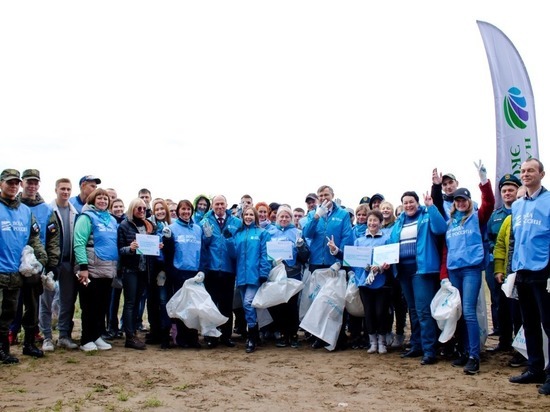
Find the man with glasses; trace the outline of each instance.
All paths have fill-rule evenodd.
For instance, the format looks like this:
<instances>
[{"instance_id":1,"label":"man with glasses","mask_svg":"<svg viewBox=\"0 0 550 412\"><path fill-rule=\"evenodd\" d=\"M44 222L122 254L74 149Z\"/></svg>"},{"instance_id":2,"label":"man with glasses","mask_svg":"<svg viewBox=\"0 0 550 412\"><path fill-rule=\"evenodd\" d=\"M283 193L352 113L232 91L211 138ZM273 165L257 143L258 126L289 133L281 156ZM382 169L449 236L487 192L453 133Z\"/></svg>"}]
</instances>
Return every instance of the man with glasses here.
<instances>
[{"instance_id":1,"label":"man with glasses","mask_svg":"<svg viewBox=\"0 0 550 412\"><path fill-rule=\"evenodd\" d=\"M31 246L37 259L44 268L47 262L47 254L40 240L40 229L30 209L20 201L17 195L21 180L19 171L12 169L5 169L0 176L0 221L2 221L2 229L0 233L0 363L9 364L19 363L18 359L10 354L8 334L9 325L14 319L18 298L23 282L23 278L19 271L21 255L26 244Z\"/></svg>"}]
</instances>

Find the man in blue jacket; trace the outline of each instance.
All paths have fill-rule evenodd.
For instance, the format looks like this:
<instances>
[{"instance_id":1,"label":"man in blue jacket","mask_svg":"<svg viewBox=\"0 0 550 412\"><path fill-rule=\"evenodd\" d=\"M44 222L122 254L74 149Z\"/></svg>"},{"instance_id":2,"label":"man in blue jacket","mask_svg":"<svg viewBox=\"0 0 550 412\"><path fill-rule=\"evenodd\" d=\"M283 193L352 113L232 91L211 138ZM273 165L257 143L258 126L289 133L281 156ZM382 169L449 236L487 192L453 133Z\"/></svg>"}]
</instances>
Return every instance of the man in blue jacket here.
<instances>
[{"instance_id":1,"label":"man in blue jacket","mask_svg":"<svg viewBox=\"0 0 550 412\"><path fill-rule=\"evenodd\" d=\"M550 366L545 363L541 325L546 335L550 337L550 266L549 262L550 228L550 192L542 186L541 182L545 174L543 165L538 159L532 158L522 163L520 175L527 192L525 197L517 200L512 205L512 228L514 239L514 250L512 262L512 270L516 272L516 283L522 317L528 357L528 369L523 374L511 377L509 382L522 384L531 383L544 383L539 389L539 394L550 395ZM550 354L550 340L548 346Z\"/></svg>"},{"instance_id":2,"label":"man in blue jacket","mask_svg":"<svg viewBox=\"0 0 550 412\"><path fill-rule=\"evenodd\" d=\"M309 265L309 269L312 273L318 269L328 268L333 264L342 260L336 255L332 254L328 245L328 241L333 241L339 250L343 251L345 245L353 245L354 240L350 215L347 210L341 207L334 201L334 191L330 186L324 185L317 190L320 205L315 209L310 211L307 216L307 221L303 227L303 237L309 241L310 252ZM337 346L343 349L346 345L345 338L344 327L342 327ZM326 343L318 339L311 344L314 349L320 348L327 345Z\"/></svg>"}]
</instances>

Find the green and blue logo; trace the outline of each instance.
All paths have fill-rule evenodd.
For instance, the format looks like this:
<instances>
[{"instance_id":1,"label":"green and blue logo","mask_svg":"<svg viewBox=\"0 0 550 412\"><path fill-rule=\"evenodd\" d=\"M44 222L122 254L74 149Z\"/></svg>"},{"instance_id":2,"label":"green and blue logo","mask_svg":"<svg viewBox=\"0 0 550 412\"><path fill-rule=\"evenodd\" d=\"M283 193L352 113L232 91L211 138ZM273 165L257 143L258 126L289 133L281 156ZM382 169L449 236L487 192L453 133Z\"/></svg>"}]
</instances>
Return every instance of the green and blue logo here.
<instances>
[{"instance_id":1,"label":"green and blue logo","mask_svg":"<svg viewBox=\"0 0 550 412\"><path fill-rule=\"evenodd\" d=\"M504 114L506 121L511 128L516 129L514 128L524 129L527 127L526 123L529 118L529 113L525 108L527 103L525 97L522 96L521 90L516 87L511 87L508 91L508 95L504 98L503 105Z\"/></svg>"}]
</instances>

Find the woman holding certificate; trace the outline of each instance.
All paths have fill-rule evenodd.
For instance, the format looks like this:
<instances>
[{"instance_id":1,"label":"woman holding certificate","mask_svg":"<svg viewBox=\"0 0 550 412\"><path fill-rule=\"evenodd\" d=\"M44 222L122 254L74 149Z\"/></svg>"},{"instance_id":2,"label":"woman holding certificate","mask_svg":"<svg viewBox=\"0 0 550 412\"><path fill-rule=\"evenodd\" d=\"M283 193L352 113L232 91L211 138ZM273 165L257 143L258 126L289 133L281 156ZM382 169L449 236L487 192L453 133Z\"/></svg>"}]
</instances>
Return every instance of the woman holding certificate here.
<instances>
[{"instance_id":1,"label":"woman holding certificate","mask_svg":"<svg viewBox=\"0 0 550 412\"><path fill-rule=\"evenodd\" d=\"M122 221L118 228L118 237L117 241L123 280L123 286L124 302L122 318L126 337L125 347L140 350L146 349L145 343L139 339L136 333L137 325L139 302L147 283L155 255L148 255L140 248L140 244L137 239L138 235L155 235L157 225L146 219L147 206L141 198L135 198L130 202L126 215L126 219Z\"/></svg>"},{"instance_id":2,"label":"woman holding certificate","mask_svg":"<svg viewBox=\"0 0 550 412\"><path fill-rule=\"evenodd\" d=\"M87 197L87 204L82 207L82 214L75 222L73 244L77 273L80 285L79 293L80 299L82 325L81 344L80 349L84 351L107 350L111 349L111 345L104 341L101 336L105 329L105 321L110 298L112 278L116 276L118 259L117 240L117 222L108 210L110 199L108 192L103 189L96 189Z\"/></svg>"},{"instance_id":3,"label":"woman holding certificate","mask_svg":"<svg viewBox=\"0 0 550 412\"><path fill-rule=\"evenodd\" d=\"M283 242L288 242L292 249L292 259L282 260L288 277L302 281L302 267L308 261L309 255L309 250L306 243L302 237L301 230L297 229L292 222L293 218L292 210L287 205L281 205L277 211L275 224L270 232L272 241ZM276 340L276 347L285 347L289 345L294 348L299 347L298 337L299 319L299 309L298 302L299 292L291 297L289 301L269 308L269 311L276 325L276 329L281 332L281 337Z\"/></svg>"},{"instance_id":4,"label":"woman holding certificate","mask_svg":"<svg viewBox=\"0 0 550 412\"><path fill-rule=\"evenodd\" d=\"M236 286L241 294L248 332L245 351L248 353L254 352L259 341L259 333L256 310L251 304L261 284L266 281L272 266L268 259L266 242L270 239L269 233L264 229L260 228L258 212L254 207L248 206L242 212L243 225L233 234L226 228L222 234L226 238L229 254L236 260Z\"/></svg>"},{"instance_id":5,"label":"woman holding certificate","mask_svg":"<svg viewBox=\"0 0 550 412\"><path fill-rule=\"evenodd\" d=\"M386 334L389 332L387 318L389 312L391 292L391 279L392 275L386 276L385 271L391 266L386 263L377 263L373 262L371 266L367 268L354 268L358 287L365 312L365 321L366 331L369 337L369 345L368 353L378 353L383 354L387 353L386 344ZM369 247L373 248L377 246L385 245L389 235L381 230L383 219L382 213L378 210L367 211L367 230L364 235L356 239L354 243L355 246Z\"/></svg>"}]
</instances>

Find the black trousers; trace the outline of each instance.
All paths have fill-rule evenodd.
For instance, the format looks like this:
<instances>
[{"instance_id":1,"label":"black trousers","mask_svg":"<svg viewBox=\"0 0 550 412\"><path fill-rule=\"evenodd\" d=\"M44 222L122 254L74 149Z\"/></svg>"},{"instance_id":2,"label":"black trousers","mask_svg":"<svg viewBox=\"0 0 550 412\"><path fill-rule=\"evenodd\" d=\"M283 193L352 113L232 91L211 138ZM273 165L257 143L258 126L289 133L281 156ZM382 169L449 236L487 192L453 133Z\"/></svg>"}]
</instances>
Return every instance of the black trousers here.
<instances>
[{"instance_id":1,"label":"black trousers","mask_svg":"<svg viewBox=\"0 0 550 412\"><path fill-rule=\"evenodd\" d=\"M206 271L204 284L207 291L218 308L221 314L228 317L228 321L219 328L222 334L221 339L230 339L232 335L233 321L233 300L235 284L235 274L221 271Z\"/></svg>"}]
</instances>

